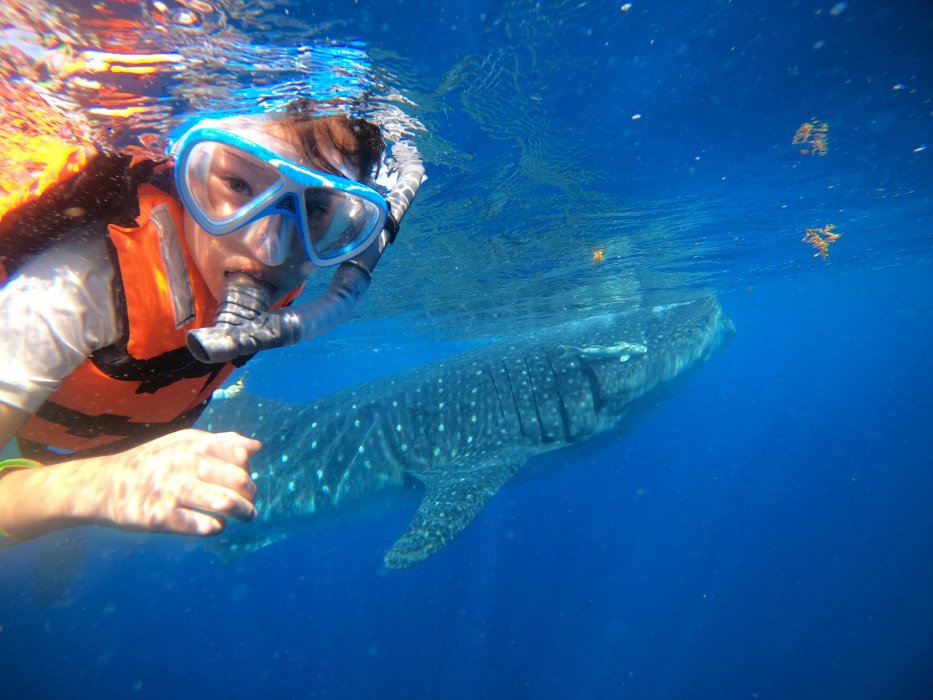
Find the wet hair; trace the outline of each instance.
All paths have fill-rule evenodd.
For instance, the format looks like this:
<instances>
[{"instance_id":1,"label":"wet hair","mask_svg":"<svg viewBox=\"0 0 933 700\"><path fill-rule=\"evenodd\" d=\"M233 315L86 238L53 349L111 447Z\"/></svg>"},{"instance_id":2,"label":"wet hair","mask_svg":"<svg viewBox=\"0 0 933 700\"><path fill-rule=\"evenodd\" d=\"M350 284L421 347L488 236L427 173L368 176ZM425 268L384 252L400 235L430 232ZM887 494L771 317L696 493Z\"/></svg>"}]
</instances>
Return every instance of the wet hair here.
<instances>
[{"instance_id":1,"label":"wet hair","mask_svg":"<svg viewBox=\"0 0 933 700\"><path fill-rule=\"evenodd\" d=\"M340 168L323 154L319 144L326 143L332 145L357 172L360 180L371 181L378 174L385 145L379 126L361 118L351 118L344 114L322 115L323 105L309 98L299 98L288 105L283 116L275 120L275 126L286 138L300 146L311 167L337 175L342 175Z\"/></svg>"}]
</instances>

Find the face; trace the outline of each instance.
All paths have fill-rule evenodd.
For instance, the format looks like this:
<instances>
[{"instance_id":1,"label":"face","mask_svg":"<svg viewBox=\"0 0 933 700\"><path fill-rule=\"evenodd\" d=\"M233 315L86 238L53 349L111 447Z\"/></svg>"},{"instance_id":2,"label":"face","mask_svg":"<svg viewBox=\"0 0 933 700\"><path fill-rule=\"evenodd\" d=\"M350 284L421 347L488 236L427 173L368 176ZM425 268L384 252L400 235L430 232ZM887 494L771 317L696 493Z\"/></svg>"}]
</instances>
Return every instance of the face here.
<instances>
[{"instance_id":1,"label":"face","mask_svg":"<svg viewBox=\"0 0 933 700\"><path fill-rule=\"evenodd\" d=\"M282 216L268 216L227 235L215 236L208 233L185 211L185 237L194 262L215 299L222 299L226 273L240 271L273 285L278 298L298 286L314 268L309 261L291 220ZM209 210L215 218L227 218L275 183L278 177L276 171L264 163L221 144L211 144L199 155L201 161L193 160L195 167L199 167L198 188L192 187L192 193L202 207ZM299 147L282 139L280 134L267 133L271 123L239 119L236 128L248 130L249 138L290 160L301 162L302 156ZM333 145L325 142L317 145L330 162L342 165L348 176L355 177L352 165L342 160L341 155ZM323 225L330 212L323 209L319 214Z\"/></svg>"},{"instance_id":2,"label":"face","mask_svg":"<svg viewBox=\"0 0 933 700\"><path fill-rule=\"evenodd\" d=\"M291 236L290 246L285 260L282 264L274 266L266 265L256 258L250 245L236 233L220 236L213 236L202 229L186 210L185 215L185 237L194 263L215 300L222 300L227 272L245 272L255 278L273 285L277 289L273 298L277 300L299 285L314 270L297 236Z\"/></svg>"}]
</instances>

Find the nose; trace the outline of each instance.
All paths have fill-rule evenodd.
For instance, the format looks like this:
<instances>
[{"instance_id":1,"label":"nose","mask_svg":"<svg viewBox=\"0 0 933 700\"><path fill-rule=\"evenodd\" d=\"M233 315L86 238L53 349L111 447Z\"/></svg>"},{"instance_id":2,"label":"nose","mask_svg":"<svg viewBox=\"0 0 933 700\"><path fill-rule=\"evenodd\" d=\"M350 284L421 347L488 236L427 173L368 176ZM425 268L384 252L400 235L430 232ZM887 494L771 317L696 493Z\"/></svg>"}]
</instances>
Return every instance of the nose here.
<instances>
[{"instance_id":1,"label":"nose","mask_svg":"<svg viewBox=\"0 0 933 700\"><path fill-rule=\"evenodd\" d=\"M249 225L236 234L247 247L255 258L266 266L275 267L283 264L291 251L295 225L287 216L273 215L258 220Z\"/></svg>"}]
</instances>

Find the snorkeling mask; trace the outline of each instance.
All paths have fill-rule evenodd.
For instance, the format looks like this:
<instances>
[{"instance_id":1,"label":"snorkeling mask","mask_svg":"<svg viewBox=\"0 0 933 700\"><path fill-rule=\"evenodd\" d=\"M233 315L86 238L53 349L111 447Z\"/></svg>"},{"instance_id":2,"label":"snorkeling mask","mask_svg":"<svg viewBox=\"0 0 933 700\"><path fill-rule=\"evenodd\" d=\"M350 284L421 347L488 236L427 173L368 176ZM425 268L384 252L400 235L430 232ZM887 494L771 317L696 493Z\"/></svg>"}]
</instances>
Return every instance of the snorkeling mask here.
<instances>
[{"instance_id":1,"label":"snorkeling mask","mask_svg":"<svg viewBox=\"0 0 933 700\"><path fill-rule=\"evenodd\" d=\"M197 223L211 235L236 234L245 242L258 260L268 266L281 265L289 254L293 232L297 231L310 261L319 268L337 265L353 257L372 243L385 226L388 214L386 199L372 188L348 178L311 169L282 155L296 148L266 133L251 134L249 129L230 131L235 121L204 120L186 132L173 148L176 160L176 184L182 201Z\"/></svg>"},{"instance_id":2,"label":"snorkeling mask","mask_svg":"<svg viewBox=\"0 0 933 700\"><path fill-rule=\"evenodd\" d=\"M277 290L269 284L244 273L228 273L224 295L213 326L189 331L186 342L190 351L200 362L215 363L317 337L339 323L350 313L371 282L372 273L386 246L395 240L399 223L413 200L425 174L418 150L405 141L393 145L394 183L384 198L374 189L349 178L315 170L282 155L295 149L249 124L237 129L237 119L204 120L182 134L171 150L176 160L175 178L180 198L196 222L211 235L238 235L258 260L269 266L281 265L289 255L294 235L298 235L309 260L318 267L338 267L326 291L311 301L272 312L267 311Z\"/></svg>"}]
</instances>

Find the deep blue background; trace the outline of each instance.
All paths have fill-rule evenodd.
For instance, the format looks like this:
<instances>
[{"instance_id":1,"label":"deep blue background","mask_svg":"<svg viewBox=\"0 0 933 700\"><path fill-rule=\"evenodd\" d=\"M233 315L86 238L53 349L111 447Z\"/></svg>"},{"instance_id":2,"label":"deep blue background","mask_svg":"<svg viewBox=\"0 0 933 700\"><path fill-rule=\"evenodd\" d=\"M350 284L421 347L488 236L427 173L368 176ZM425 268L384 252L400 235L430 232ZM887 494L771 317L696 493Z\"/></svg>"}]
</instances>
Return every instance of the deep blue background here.
<instances>
[{"instance_id":1,"label":"deep blue background","mask_svg":"<svg viewBox=\"0 0 933 700\"><path fill-rule=\"evenodd\" d=\"M701 261L716 268L720 299L739 330L731 344L642 420L630 435L597 454L582 454L566 468L503 490L456 542L415 570L386 572L380 560L412 515L405 510L295 537L225 567L206 551L177 539L79 531L0 552L0 698L112 697L341 698L933 698L933 397L933 267L930 252L932 150L912 152L932 140L930 91L931 11L928 3L850 3L838 17L828 14L832 3L693 3L636 1L630 13L603 18L596 4L561 6L562 29L540 50L594 58L585 75L558 76L544 100L557 123L582 130L603 148L599 166L617 174L604 188L645 200L681 197L705 201L704 243L719 253ZM532 17L532 3L317 3L315 19L357 17L358 35L410 60L419 82L452 66L458 56L494 50L507 33L497 16ZM458 349L453 343L406 351L316 356L313 366L266 359L251 369L251 380L275 393L323 392L417 364ZM831 122L831 158L800 160L788 142L797 124L814 116ZM439 123L466 153L498 148L455 109ZM825 264L799 241L804 227L833 222L846 232ZM430 186L442 189L443 165Z\"/></svg>"},{"instance_id":2,"label":"deep blue background","mask_svg":"<svg viewBox=\"0 0 933 700\"><path fill-rule=\"evenodd\" d=\"M181 552L176 543L160 540L135 548L122 539L83 533L87 551L76 580L60 591L33 578L43 543L8 551L0 578L0 668L6 697L98 697L103 688L116 696L335 697L777 697L924 698L933 686L933 559L929 550L933 526L930 422L932 277L929 268L905 266L856 274L825 270L811 277L732 291L722 299L740 331L730 346L616 445L569 468L503 491L455 543L413 571L384 572L380 556L406 524L407 512L301 537L263 550L226 569L203 551ZM46 605L38 596L65 598Z\"/></svg>"}]
</instances>

